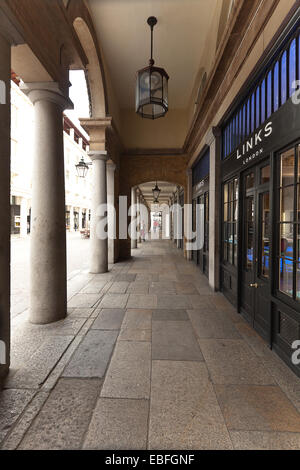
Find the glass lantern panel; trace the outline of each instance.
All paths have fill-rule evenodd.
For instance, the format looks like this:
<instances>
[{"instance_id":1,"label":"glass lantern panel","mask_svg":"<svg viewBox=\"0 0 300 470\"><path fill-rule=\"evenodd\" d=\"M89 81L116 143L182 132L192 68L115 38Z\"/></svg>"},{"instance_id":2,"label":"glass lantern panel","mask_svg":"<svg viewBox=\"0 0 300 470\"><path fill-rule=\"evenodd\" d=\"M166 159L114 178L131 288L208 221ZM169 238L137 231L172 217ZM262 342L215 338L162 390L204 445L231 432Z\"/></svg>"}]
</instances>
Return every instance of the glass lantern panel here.
<instances>
[{"instance_id":1,"label":"glass lantern panel","mask_svg":"<svg viewBox=\"0 0 300 470\"><path fill-rule=\"evenodd\" d=\"M139 102L141 103L149 100L150 98L150 75L149 71L143 71L145 72L141 72L139 76L139 83L140 93Z\"/></svg>"},{"instance_id":2,"label":"glass lantern panel","mask_svg":"<svg viewBox=\"0 0 300 470\"><path fill-rule=\"evenodd\" d=\"M154 98L158 100L162 100L162 94L163 90L162 83L162 77L160 73L156 72L152 72L151 77L151 98Z\"/></svg>"},{"instance_id":3,"label":"glass lantern panel","mask_svg":"<svg viewBox=\"0 0 300 470\"><path fill-rule=\"evenodd\" d=\"M164 76L163 79L163 101L166 107L167 105L168 107L168 81L167 77Z\"/></svg>"}]
</instances>

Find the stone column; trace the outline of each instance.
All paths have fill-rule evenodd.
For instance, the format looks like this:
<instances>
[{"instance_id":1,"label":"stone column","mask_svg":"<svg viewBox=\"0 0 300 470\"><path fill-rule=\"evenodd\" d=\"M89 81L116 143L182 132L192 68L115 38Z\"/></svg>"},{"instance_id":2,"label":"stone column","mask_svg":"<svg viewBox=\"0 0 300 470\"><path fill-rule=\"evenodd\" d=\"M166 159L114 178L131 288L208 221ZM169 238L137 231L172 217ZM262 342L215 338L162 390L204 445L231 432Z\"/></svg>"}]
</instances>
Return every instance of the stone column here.
<instances>
[{"instance_id":1,"label":"stone column","mask_svg":"<svg viewBox=\"0 0 300 470\"><path fill-rule=\"evenodd\" d=\"M187 188L186 201L187 207L184 213L185 219L184 224L185 228L185 232L187 236L186 242L191 244L190 236L189 236L192 232L192 196L193 198L192 191L193 193L192 173L193 173L191 168L190 168L188 169L187 170ZM186 251L186 256L187 260L192 260L192 253L191 249Z\"/></svg>"},{"instance_id":2,"label":"stone column","mask_svg":"<svg viewBox=\"0 0 300 470\"><path fill-rule=\"evenodd\" d=\"M54 322L65 318L67 310L66 249L65 210L64 148L63 141L63 121L62 114L63 110L72 107L71 101L62 94L57 83L34 83L23 85L23 90L34 104L35 120L35 136L32 190L32 217L30 263L30 313L29 318L32 323L43 324Z\"/></svg>"},{"instance_id":3,"label":"stone column","mask_svg":"<svg viewBox=\"0 0 300 470\"><path fill-rule=\"evenodd\" d=\"M107 237L102 236L99 229L105 217L105 212L104 207L107 203L107 167L106 163L108 159L106 151L91 151L89 155L92 161L93 182L92 199L91 221L90 236L91 249L90 272L96 274L108 272L108 242Z\"/></svg>"},{"instance_id":4,"label":"stone column","mask_svg":"<svg viewBox=\"0 0 300 470\"><path fill-rule=\"evenodd\" d=\"M136 188L134 186L131 190L131 205L132 209L131 220L131 247L132 249L136 249L137 247L137 237L135 224L133 223L136 219L136 215L132 215L134 214L134 206L136 206L137 200Z\"/></svg>"},{"instance_id":5,"label":"stone column","mask_svg":"<svg viewBox=\"0 0 300 470\"><path fill-rule=\"evenodd\" d=\"M220 247L219 236L220 212L218 209L218 203L221 187L220 176L219 149L221 132L219 128L212 128L208 133L206 137L206 143L210 148L210 169L209 192L209 210L210 214L209 221L209 283L212 289L219 290L219 255Z\"/></svg>"},{"instance_id":6,"label":"stone column","mask_svg":"<svg viewBox=\"0 0 300 470\"><path fill-rule=\"evenodd\" d=\"M0 388L3 377L7 374L9 366L10 336L10 222L11 213L10 210L10 85L11 63L11 46L0 34L0 139L1 150L0 167L0 218L1 222L0 227Z\"/></svg>"},{"instance_id":7,"label":"stone column","mask_svg":"<svg viewBox=\"0 0 300 470\"><path fill-rule=\"evenodd\" d=\"M26 198L21 198L20 218L20 236L24 238L25 237L27 237L27 223L28 207L28 203Z\"/></svg>"},{"instance_id":8,"label":"stone column","mask_svg":"<svg viewBox=\"0 0 300 470\"><path fill-rule=\"evenodd\" d=\"M176 240L177 248L180 249L180 235L181 231L182 223L180 214L181 214L179 207L180 207L180 188L178 185L177 190L177 203L178 207L177 212L177 225L176 223L177 229ZM182 234L181 234L182 237L184 235Z\"/></svg>"},{"instance_id":9,"label":"stone column","mask_svg":"<svg viewBox=\"0 0 300 470\"><path fill-rule=\"evenodd\" d=\"M108 214L108 262L111 264L115 263L115 247L116 227L116 223L114 210L115 206L115 174L116 166L111 159L107 164L107 192Z\"/></svg>"}]
</instances>

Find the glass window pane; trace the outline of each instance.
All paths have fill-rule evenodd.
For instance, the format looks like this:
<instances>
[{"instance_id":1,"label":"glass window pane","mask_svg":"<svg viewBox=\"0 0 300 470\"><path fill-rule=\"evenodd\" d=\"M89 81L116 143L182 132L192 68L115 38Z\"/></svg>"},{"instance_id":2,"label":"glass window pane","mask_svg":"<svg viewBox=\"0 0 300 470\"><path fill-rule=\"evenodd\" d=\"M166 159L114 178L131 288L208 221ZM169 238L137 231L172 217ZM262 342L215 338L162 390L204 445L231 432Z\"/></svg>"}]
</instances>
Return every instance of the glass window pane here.
<instances>
[{"instance_id":1,"label":"glass window pane","mask_svg":"<svg viewBox=\"0 0 300 470\"><path fill-rule=\"evenodd\" d=\"M271 116L272 112L272 71L270 71L267 77L267 118L269 118Z\"/></svg>"},{"instance_id":2,"label":"glass window pane","mask_svg":"<svg viewBox=\"0 0 300 470\"><path fill-rule=\"evenodd\" d=\"M233 201L233 196L234 184L232 180L229 184L229 200L230 202Z\"/></svg>"},{"instance_id":3,"label":"glass window pane","mask_svg":"<svg viewBox=\"0 0 300 470\"><path fill-rule=\"evenodd\" d=\"M295 154L294 149L291 149L281 155L281 180L280 185L283 186L294 184L295 162Z\"/></svg>"},{"instance_id":4,"label":"glass window pane","mask_svg":"<svg viewBox=\"0 0 300 470\"><path fill-rule=\"evenodd\" d=\"M254 188L255 177L254 173L250 173L252 174L247 175L246 180L246 190Z\"/></svg>"},{"instance_id":5,"label":"glass window pane","mask_svg":"<svg viewBox=\"0 0 300 470\"><path fill-rule=\"evenodd\" d=\"M253 268L254 256L254 197L247 197L246 200L246 228L245 226L246 232L246 269L250 270Z\"/></svg>"},{"instance_id":6,"label":"glass window pane","mask_svg":"<svg viewBox=\"0 0 300 470\"><path fill-rule=\"evenodd\" d=\"M288 259L293 260L294 255L293 240L293 229L294 225L286 223L287 224L281 224L280 227L280 256Z\"/></svg>"},{"instance_id":7,"label":"glass window pane","mask_svg":"<svg viewBox=\"0 0 300 470\"><path fill-rule=\"evenodd\" d=\"M300 298L300 264L297 264L296 279L296 298L299 302Z\"/></svg>"},{"instance_id":8,"label":"glass window pane","mask_svg":"<svg viewBox=\"0 0 300 470\"><path fill-rule=\"evenodd\" d=\"M293 262L288 259L282 258L278 261L280 262L279 283L279 287L280 291L291 297L293 297Z\"/></svg>"},{"instance_id":9,"label":"glass window pane","mask_svg":"<svg viewBox=\"0 0 300 470\"><path fill-rule=\"evenodd\" d=\"M266 80L264 79L261 86L261 123L263 123L266 119Z\"/></svg>"},{"instance_id":10,"label":"glass window pane","mask_svg":"<svg viewBox=\"0 0 300 470\"><path fill-rule=\"evenodd\" d=\"M266 184L270 182L271 170L270 165L266 165L268 166L263 167L260 172L260 184Z\"/></svg>"},{"instance_id":11,"label":"glass window pane","mask_svg":"<svg viewBox=\"0 0 300 470\"><path fill-rule=\"evenodd\" d=\"M251 112L251 103L249 98L247 105L247 136L250 135L251 123L250 124Z\"/></svg>"},{"instance_id":12,"label":"glass window pane","mask_svg":"<svg viewBox=\"0 0 300 470\"><path fill-rule=\"evenodd\" d=\"M261 208L261 219L262 223L261 236L262 237L261 242L261 262L260 271L263 277L269 278L270 272L270 240L271 232L270 209L270 197L269 192L261 195L261 202L260 200Z\"/></svg>"},{"instance_id":13,"label":"glass window pane","mask_svg":"<svg viewBox=\"0 0 300 470\"><path fill-rule=\"evenodd\" d=\"M274 69L274 112L278 110L279 108L279 62L277 62Z\"/></svg>"},{"instance_id":14,"label":"glass window pane","mask_svg":"<svg viewBox=\"0 0 300 470\"><path fill-rule=\"evenodd\" d=\"M234 182L235 191L234 192L234 197L237 201L238 200L239 194L239 186L238 179L235 179ZM299 147L299 152L300 150L300 145Z\"/></svg>"},{"instance_id":15,"label":"glass window pane","mask_svg":"<svg viewBox=\"0 0 300 470\"><path fill-rule=\"evenodd\" d=\"M287 100L287 52L285 51L282 56L281 63L281 104L283 105Z\"/></svg>"},{"instance_id":16,"label":"glass window pane","mask_svg":"<svg viewBox=\"0 0 300 470\"><path fill-rule=\"evenodd\" d=\"M233 259L233 224L228 224L228 260L232 265Z\"/></svg>"},{"instance_id":17,"label":"glass window pane","mask_svg":"<svg viewBox=\"0 0 300 470\"><path fill-rule=\"evenodd\" d=\"M254 132L255 128L255 93L253 93L251 99L251 133Z\"/></svg>"},{"instance_id":18,"label":"glass window pane","mask_svg":"<svg viewBox=\"0 0 300 470\"><path fill-rule=\"evenodd\" d=\"M296 39L294 39L291 44L290 46L289 57L289 96L291 96L294 94L296 77Z\"/></svg>"},{"instance_id":19,"label":"glass window pane","mask_svg":"<svg viewBox=\"0 0 300 470\"><path fill-rule=\"evenodd\" d=\"M281 204L280 205L280 221L283 222L293 222L294 220L294 188L293 186L289 186L284 188L280 190L281 195L280 200Z\"/></svg>"},{"instance_id":20,"label":"glass window pane","mask_svg":"<svg viewBox=\"0 0 300 470\"><path fill-rule=\"evenodd\" d=\"M241 108L239 115L239 130L238 143L239 145L242 141L242 110Z\"/></svg>"},{"instance_id":21,"label":"glass window pane","mask_svg":"<svg viewBox=\"0 0 300 470\"><path fill-rule=\"evenodd\" d=\"M260 87L258 87L256 91L256 127L257 129L260 125L260 92Z\"/></svg>"},{"instance_id":22,"label":"glass window pane","mask_svg":"<svg viewBox=\"0 0 300 470\"><path fill-rule=\"evenodd\" d=\"M228 201L228 184L225 184L224 187L224 203L227 203Z\"/></svg>"},{"instance_id":23,"label":"glass window pane","mask_svg":"<svg viewBox=\"0 0 300 470\"><path fill-rule=\"evenodd\" d=\"M234 256L233 265L236 266L237 266L238 262L238 251L237 246L238 248L237 235L237 224L235 224L233 225L234 235Z\"/></svg>"},{"instance_id":24,"label":"glass window pane","mask_svg":"<svg viewBox=\"0 0 300 470\"><path fill-rule=\"evenodd\" d=\"M243 121L242 136L242 140L244 140L246 135L246 115L247 117L246 112L246 105L244 105L243 108Z\"/></svg>"}]
</instances>

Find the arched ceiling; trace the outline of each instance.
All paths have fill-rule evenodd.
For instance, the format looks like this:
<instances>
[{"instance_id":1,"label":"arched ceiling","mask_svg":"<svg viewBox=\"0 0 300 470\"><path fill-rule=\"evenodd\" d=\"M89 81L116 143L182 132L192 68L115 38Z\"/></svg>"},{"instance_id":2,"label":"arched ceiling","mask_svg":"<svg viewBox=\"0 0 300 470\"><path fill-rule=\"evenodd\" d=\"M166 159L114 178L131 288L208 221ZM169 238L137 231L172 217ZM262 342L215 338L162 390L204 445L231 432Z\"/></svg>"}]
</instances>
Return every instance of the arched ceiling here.
<instances>
[{"instance_id":1,"label":"arched ceiling","mask_svg":"<svg viewBox=\"0 0 300 470\"><path fill-rule=\"evenodd\" d=\"M170 76L169 87L169 95L170 109L184 110L188 108L198 72L201 67L207 68L207 45L211 36L211 43L216 45L217 30L214 26L216 15L220 15L223 0L87 0L104 57L107 64L115 93L121 109L134 109L135 75L137 70L148 65L150 50L150 30L146 22L147 18L152 15L158 17L158 24L155 28L154 39L154 56L156 65L164 67Z\"/></svg>"}]
</instances>

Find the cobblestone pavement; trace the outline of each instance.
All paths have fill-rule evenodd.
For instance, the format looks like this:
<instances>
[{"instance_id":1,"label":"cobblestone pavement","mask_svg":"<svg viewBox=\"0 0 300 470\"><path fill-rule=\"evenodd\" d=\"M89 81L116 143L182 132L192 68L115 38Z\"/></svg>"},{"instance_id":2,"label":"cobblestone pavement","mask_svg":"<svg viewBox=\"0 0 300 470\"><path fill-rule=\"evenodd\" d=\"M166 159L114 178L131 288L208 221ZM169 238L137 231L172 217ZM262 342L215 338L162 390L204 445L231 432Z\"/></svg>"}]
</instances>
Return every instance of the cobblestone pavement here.
<instances>
[{"instance_id":1,"label":"cobblestone pavement","mask_svg":"<svg viewBox=\"0 0 300 470\"><path fill-rule=\"evenodd\" d=\"M134 253L132 260L114 265L108 274L96 275L80 272L69 280L69 304L68 317L63 321L46 326L29 325L26 320L26 311L13 319L12 358L11 372L0 396L0 440L2 449L202 449L300 449L300 381L252 329L244 321L220 293L215 294L209 289L207 281L194 264L187 262L171 242L158 241L143 243Z\"/></svg>"}]
</instances>

